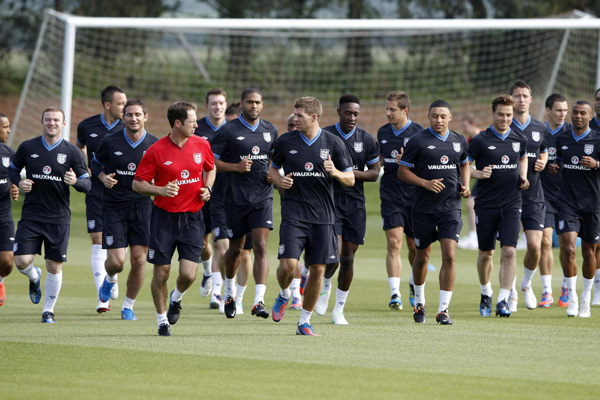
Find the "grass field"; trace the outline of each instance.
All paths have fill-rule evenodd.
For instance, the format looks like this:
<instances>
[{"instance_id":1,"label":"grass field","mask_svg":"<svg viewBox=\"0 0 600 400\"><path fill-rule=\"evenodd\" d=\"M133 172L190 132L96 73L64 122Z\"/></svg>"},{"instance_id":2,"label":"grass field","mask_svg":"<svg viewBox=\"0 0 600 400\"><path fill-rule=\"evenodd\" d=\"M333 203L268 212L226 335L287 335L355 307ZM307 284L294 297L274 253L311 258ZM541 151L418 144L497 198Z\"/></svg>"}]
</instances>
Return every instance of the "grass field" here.
<instances>
[{"instance_id":1,"label":"grass field","mask_svg":"<svg viewBox=\"0 0 600 400\"><path fill-rule=\"evenodd\" d=\"M208 307L208 300L199 296L199 281L194 284L184 298L182 316L169 339L156 336L156 319L149 286L152 270L148 264L145 284L135 305L138 322L121 321L119 312L125 292L125 274L121 279L121 295L107 315L95 314L96 295L89 263L91 242L86 232L83 196L72 191L73 219L69 252L61 294L55 310L57 325L40 324L42 304L32 305L28 297L28 280L15 270L6 280L7 301L0 311L0 399L49 398L72 399L140 399L157 398L250 399L313 398L375 399L382 398L588 399L600 399L599 363L600 357L600 307L593 307L591 319L567 318L563 308L526 310L520 298L519 311L508 319L479 317L479 288L475 265L476 252L458 250L456 283L450 311L454 326L441 327L434 322L438 298L437 272L429 272L426 294L429 308L427 325L414 324L408 300L408 271L405 250L402 289L405 311L395 312L388 309L389 291L385 269L385 237L380 224L377 184L366 184L369 214L366 246L359 248L354 280L345 313L350 326L330 325L330 312L323 317L313 315L312 322L320 338L298 337L293 333L300 313L290 309L281 323L257 319L249 314L254 291L252 279L245 297L245 314L230 320ZM278 231L272 232L270 244L271 273L266 295L267 307L271 307L278 290L275 277ZM558 298L561 272L555 264L554 292ZM439 268L441 260L437 245L430 262ZM534 291L539 298L541 286L538 272L534 278ZM42 258L36 257L36 263L46 275ZM497 294L498 284L496 268L492 282ZM21 207L14 205L16 221ZM174 273L169 282L169 291L174 285ZM276 222L280 210L276 199ZM523 251L517 252L521 265Z\"/></svg>"}]
</instances>

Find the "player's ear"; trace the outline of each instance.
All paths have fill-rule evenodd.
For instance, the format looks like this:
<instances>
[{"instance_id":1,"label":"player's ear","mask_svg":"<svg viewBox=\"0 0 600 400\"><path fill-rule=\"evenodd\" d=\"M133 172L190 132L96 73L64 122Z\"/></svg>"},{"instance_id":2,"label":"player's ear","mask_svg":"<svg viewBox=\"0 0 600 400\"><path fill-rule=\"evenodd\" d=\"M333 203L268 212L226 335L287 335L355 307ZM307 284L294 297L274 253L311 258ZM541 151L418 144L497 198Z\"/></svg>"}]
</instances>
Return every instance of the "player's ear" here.
<instances>
[{"instance_id":1,"label":"player's ear","mask_svg":"<svg viewBox=\"0 0 600 400\"><path fill-rule=\"evenodd\" d=\"M144 116L144 121L146 122L148 119L148 113L145 113Z\"/></svg>"},{"instance_id":2,"label":"player's ear","mask_svg":"<svg viewBox=\"0 0 600 400\"><path fill-rule=\"evenodd\" d=\"M335 109L337 110L338 117L339 115L341 118L341 113L339 108Z\"/></svg>"}]
</instances>

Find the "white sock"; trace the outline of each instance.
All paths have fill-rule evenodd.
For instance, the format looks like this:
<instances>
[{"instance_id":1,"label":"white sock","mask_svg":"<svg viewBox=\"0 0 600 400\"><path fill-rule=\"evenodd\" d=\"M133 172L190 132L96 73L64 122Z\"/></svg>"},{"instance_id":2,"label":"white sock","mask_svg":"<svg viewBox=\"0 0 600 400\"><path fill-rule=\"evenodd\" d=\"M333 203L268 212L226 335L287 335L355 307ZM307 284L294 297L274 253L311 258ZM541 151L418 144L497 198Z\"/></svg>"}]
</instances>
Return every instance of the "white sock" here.
<instances>
[{"instance_id":1,"label":"white sock","mask_svg":"<svg viewBox=\"0 0 600 400\"><path fill-rule=\"evenodd\" d=\"M521 284L521 288L525 287L530 288L532 284L532 279L537 269L537 268L533 270L530 270L525 267L523 268L524 272L524 275Z\"/></svg>"},{"instance_id":2,"label":"white sock","mask_svg":"<svg viewBox=\"0 0 600 400\"><path fill-rule=\"evenodd\" d=\"M583 281L583 290L581 296L582 301L586 301L586 302L590 303L591 299L591 290L593 286L594 282L594 279L586 279L584 276Z\"/></svg>"},{"instance_id":3,"label":"white sock","mask_svg":"<svg viewBox=\"0 0 600 400\"><path fill-rule=\"evenodd\" d=\"M501 288L498 295L497 302L498 303L499 303L503 300L508 301L508 298L511 292L510 290Z\"/></svg>"},{"instance_id":4,"label":"white sock","mask_svg":"<svg viewBox=\"0 0 600 400\"><path fill-rule=\"evenodd\" d=\"M292 291L292 296L298 298L302 297L301 296L300 291L300 287L301 279L299 278L295 279L293 279L290 287Z\"/></svg>"},{"instance_id":5,"label":"white sock","mask_svg":"<svg viewBox=\"0 0 600 400\"><path fill-rule=\"evenodd\" d=\"M414 285L415 293L415 304L425 304L425 283L422 284L424 285Z\"/></svg>"},{"instance_id":6,"label":"white sock","mask_svg":"<svg viewBox=\"0 0 600 400\"><path fill-rule=\"evenodd\" d=\"M238 284L236 284L236 290L237 294L236 298L241 302L243 299L244 293L247 288L247 286L241 286Z\"/></svg>"},{"instance_id":7,"label":"white sock","mask_svg":"<svg viewBox=\"0 0 600 400\"><path fill-rule=\"evenodd\" d=\"M439 302L438 313L448 310L452 295L452 291L448 291L440 290L439 293Z\"/></svg>"},{"instance_id":8,"label":"white sock","mask_svg":"<svg viewBox=\"0 0 600 400\"><path fill-rule=\"evenodd\" d=\"M600 269L597 269L595 273L594 282L594 289L595 293L600 293Z\"/></svg>"},{"instance_id":9,"label":"white sock","mask_svg":"<svg viewBox=\"0 0 600 400\"><path fill-rule=\"evenodd\" d=\"M174 302L179 302L183 299L182 298L186 292L187 291L181 292L175 286L175 288L171 297L171 300Z\"/></svg>"},{"instance_id":10,"label":"white sock","mask_svg":"<svg viewBox=\"0 0 600 400\"><path fill-rule=\"evenodd\" d=\"M235 280L236 279L232 278L231 279L226 277L224 280L224 294L225 298L229 297L235 298L236 296L236 291Z\"/></svg>"},{"instance_id":11,"label":"white sock","mask_svg":"<svg viewBox=\"0 0 600 400\"><path fill-rule=\"evenodd\" d=\"M159 326L163 324L169 325L167 316L166 311L165 313L159 314L158 313L156 314L157 318L157 321Z\"/></svg>"},{"instance_id":12,"label":"white sock","mask_svg":"<svg viewBox=\"0 0 600 400\"><path fill-rule=\"evenodd\" d=\"M126 296L123 303L122 310L125 309L129 309L133 310L135 299L131 299Z\"/></svg>"},{"instance_id":13,"label":"white sock","mask_svg":"<svg viewBox=\"0 0 600 400\"><path fill-rule=\"evenodd\" d=\"M301 267L301 275L304 277L308 277L309 273L310 272L308 267L304 264L302 264Z\"/></svg>"},{"instance_id":14,"label":"white sock","mask_svg":"<svg viewBox=\"0 0 600 400\"><path fill-rule=\"evenodd\" d=\"M118 277L118 273L111 276L112 275L106 274L106 278L107 282L112 283L117 282Z\"/></svg>"},{"instance_id":15,"label":"white sock","mask_svg":"<svg viewBox=\"0 0 600 400\"><path fill-rule=\"evenodd\" d=\"M212 272L212 255L208 260L204 261L202 261L202 263L204 271L204 275L207 276L211 276Z\"/></svg>"},{"instance_id":16,"label":"white sock","mask_svg":"<svg viewBox=\"0 0 600 400\"><path fill-rule=\"evenodd\" d=\"M336 300L335 305L333 311L333 313L340 312L338 313L343 313L344 308L347 298L349 291L343 291L338 288L336 292Z\"/></svg>"},{"instance_id":17,"label":"white sock","mask_svg":"<svg viewBox=\"0 0 600 400\"><path fill-rule=\"evenodd\" d=\"M304 325L302 324L309 323L310 325L310 320L312 313L313 312L308 311L303 308L301 310L301 314L299 322L299 325Z\"/></svg>"},{"instance_id":18,"label":"white sock","mask_svg":"<svg viewBox=\"0 0 600 400\"><path fill-rule=\"evenodd\" d=\"M286 300L290 298L292 294L292 292L289 287L288 288L282 289L281 289L279 293L282 298L286 299Z\"/></svg>"},{"instance_id":19,"label":"white sock","mask_svg":"<svg viewBox=\"0 0 600 400\"><path fill-rule=\"evenodd\" d=\"M266 290L266 285L260 284L256 284L255 288L255 292L254 305L258 304L258 302L263 302L264 304L264 297Z\"/></svg>"},{"instance_id":20,"label":"white sock","mask_svg":"<svg viewBox=\"0 0 600 400\"><path fill-rule=\"evenodd\" d=\"M472 240L477 239L477 235L476 231L470 231L468 235L468 239Z\"/></svg>"},{"instance_id":21,"label":"white sock","mask_svg":"<svg viewBox=\"0 0 600 400\"><path fill-rule=\"evenodd\" d=\"M28 277L31 282L37 282L40 277L39 276L36 269L35 270L34 266L32 262L28 267L23 270L19 270L19 272Z\"/></svg>"},{"instance_id":22,"label":"white sock","mask_svg":"<svg viewBox=\"0 0 600 400\"><path fill-rule=\"evenodd\" d=\"M57 274L52 274L48 272L47 275L44 288L44 293L45 297L44 302L43 312L53 312L59 294L61 289L62 283L62 271Z\"/></svg>"},{"instance_id":23,"label":"white sock","mask_svg":"<svg viewBox=\"0 0 600 400\"><path fill-rule=\"evenodd\" d=\"M576 299L576 289L577 275L573 277L565 277L564 279L565 285L568 291L568 294L570 300L571 296Z\"/></svg>"},{"instance_id":24,"label":"white sock","mask_svg":"<svg viewBox=\"0 0 600 400\"><path fill-rule=\"evenodd\" d=\"M543 292L546 293L553 294L552 289L551 281L552 279L552 275L541 275L541 280L543 287Z\"/></svg>"},{"instance_id":25,"label":"white sock","mask_svg":"<svg viewBox=\"0 0 600 400\"><path fill-rule=\"evenodd\" d=\"M410 285L414 285L414 277L412 273L411 274L409 278L409 283Z\"/></svg>"},{"instance_id":26,"label":"white sock","mask_svg":"<svg viewBox=\"0 0 600 400\"><path fill-rule=\"evenodd\" d=\"M220 297L223 281L223 280L222 276L220 272L213 272L211 275L213 280L212 295L212 296L219 295Z\"/></svg>"},{"instance_id":27,"label":"white sock","mask_svg":"<svg viewBox=\"0 0 600 400\"><path fill-rule=\"evenodd\" d=\"M492 297L493 293L491 282L489 282L485 285L480 285L481 293L483 295L490 297Z\"/></svg>"},{"instance_id":28,"label":"white sock","mask_svg":"<svg viewBox=\"0 0 600 400\"><path fill-rule=\"evenodd\" d=\"M102 245L96 245L92 244L91 261L91 266L94 278L94 282L96 287L96 293L98 293L106 275L105 264L107 257L107 249L102 249Z\"/></svg>"},{"instance_id":29,"label":"white sock","mask_svg":"<svg viewBox=\"0 0 600 400\"><path fill-rule=\"evenodd\" d=\"M323 291L331 291L331 278L327 279L328 278L324 278L323 281Z\"/></svg>"},{"instance_id":30,"label":"white sock","mask_svg":"<svg viewBox=\"0 0 600 400\"><path fill-rule=\"evenodd\" d=\"M400 295L400 284L401 278L399 277L390 277L389 279L388 277L389 287L390 285L391 296L395 295L396 293L399 297Z\"/></svg>"},{"instance_id":31,"label":"white sock","mask_svg":"<svg viewBox=\"0 0 600 400\"><path fill-rule=\"evenodd\" d=\"M515 274L515 277L513 281L512 286L510 290L510 297L511 297L516 300L517 298L518 300L518 293L516 289L516 284L517 278Z\"/></svg>"}]
</instances>

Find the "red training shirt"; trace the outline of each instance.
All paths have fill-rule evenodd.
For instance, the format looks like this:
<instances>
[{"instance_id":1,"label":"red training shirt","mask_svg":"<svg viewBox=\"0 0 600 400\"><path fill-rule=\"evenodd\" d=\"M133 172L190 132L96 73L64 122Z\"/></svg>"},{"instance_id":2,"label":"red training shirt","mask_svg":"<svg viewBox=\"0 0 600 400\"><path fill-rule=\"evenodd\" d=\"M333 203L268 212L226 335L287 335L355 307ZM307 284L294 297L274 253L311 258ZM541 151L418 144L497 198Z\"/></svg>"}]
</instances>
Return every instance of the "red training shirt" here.
<instances>
[{"instance_id":1,"label":"red training shirt","mask_svg":"<svg viewBox=\"0 0 600 400\"><path fill-rule=\"evenodd\" d=\"M168 135L150 146L143 157L137 169L134 179L149 182L153 180L156 186L164 186L176 179L179 186L179 193L174 197L154 196L154 205L166 211L175 213L184 212L198 212L205 203L201 200L200 191L204 186L202 171L209 171L214 169L214 157L209 144L207 140L194 135L188 138L185 144L181 148L174 143Z\"/></svg>"}]
</instances>

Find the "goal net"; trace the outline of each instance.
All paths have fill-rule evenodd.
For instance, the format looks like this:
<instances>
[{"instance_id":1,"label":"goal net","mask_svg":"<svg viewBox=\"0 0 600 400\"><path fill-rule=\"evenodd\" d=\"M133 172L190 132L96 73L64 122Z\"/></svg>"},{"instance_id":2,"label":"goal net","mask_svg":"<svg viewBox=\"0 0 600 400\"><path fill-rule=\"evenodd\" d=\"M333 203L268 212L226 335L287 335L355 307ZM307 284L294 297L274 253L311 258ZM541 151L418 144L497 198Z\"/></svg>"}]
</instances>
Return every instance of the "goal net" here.
<instances>
[{"instance_id":1,"label":"goal net","mask_svg":"<svg viewBox=\"0 0 600 400\"><path fill-rule=\"evenodd\" d=\"M238 101L242 90L251 87L259 89L264 97L263 117L283 131L295 99L301 96L316 96L325 105L322 126L337 121L336 104L341 94L356 93L361 99L361 126L373 133L386 122L384 107L386 94L393 90L407 91L413 103L410 118L425 125L428 104L437 99L445 99L452 105L455 120L451 128L460 132L460 115L473 113L482 127L489 124L490 103L495 96L506 93L515 79L524 79L532 87L534 99L531 112L534 117L543 118L543 103L546 96L559 91L570 100L591 99L598 84L598 58L600 23L596 19L484 20L304 20L117 19L76 17L49 11L43 24L14 125L14 144L40 134L40 118L43 108L53 105L67 108L68 126L64 132L74 140L77 124L86 117L101 112L100 93L106 85L118 85L131 98L143 99L149 108L148 131L161 136L169 131L165 110L173 101L186 100L198 103L200 116L204 115L204 95L210 88L221 87L227 91L229 102Z\"/></svg>"}]
</instances>

